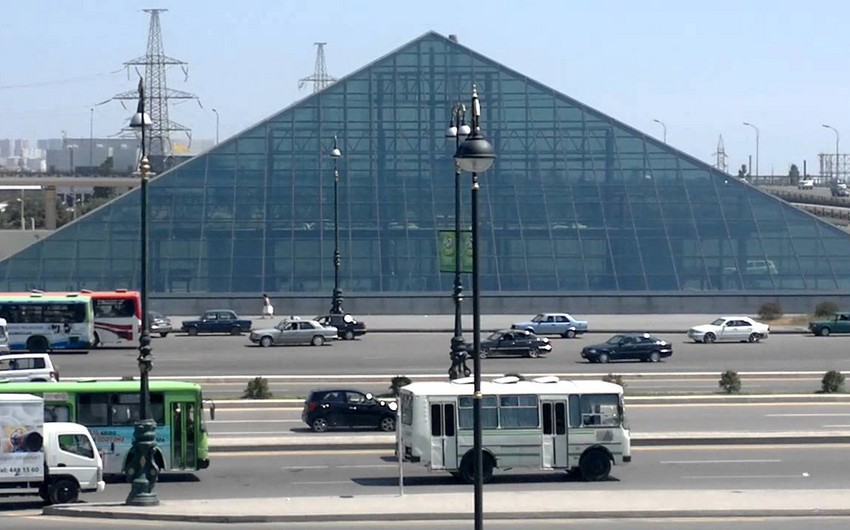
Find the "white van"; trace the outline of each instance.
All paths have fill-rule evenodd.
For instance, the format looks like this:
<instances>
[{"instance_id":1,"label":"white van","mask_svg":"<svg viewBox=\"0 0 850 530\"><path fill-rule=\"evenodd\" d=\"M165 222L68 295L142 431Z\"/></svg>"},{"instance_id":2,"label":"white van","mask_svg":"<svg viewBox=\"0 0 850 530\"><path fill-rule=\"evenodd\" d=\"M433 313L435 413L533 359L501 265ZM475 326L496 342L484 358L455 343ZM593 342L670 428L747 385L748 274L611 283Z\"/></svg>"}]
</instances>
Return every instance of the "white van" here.
<instances>
[{"instance_id":1,"label":"white van","mask_svg":"<svg viewBox=\"0 0 850 530\"><path fill-rule=\"evenodd\" d=\"M12 353L0 355L0 380L4 380L14 382L55 382L59 380L59 375L58 371L53 364L49 354L43 353Z\"/></svg>"}]
</instances>

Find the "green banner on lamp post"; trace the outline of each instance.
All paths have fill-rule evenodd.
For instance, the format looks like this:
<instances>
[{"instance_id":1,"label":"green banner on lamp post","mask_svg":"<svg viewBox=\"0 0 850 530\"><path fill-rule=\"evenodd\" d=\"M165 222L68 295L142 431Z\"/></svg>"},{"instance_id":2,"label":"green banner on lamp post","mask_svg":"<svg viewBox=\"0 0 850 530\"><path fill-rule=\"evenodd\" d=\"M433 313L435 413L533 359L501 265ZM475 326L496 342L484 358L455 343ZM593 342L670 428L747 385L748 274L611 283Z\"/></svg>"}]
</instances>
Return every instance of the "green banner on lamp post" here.
<instances>
[{"instance_id":1,"label":"green banner on lamp post","mask_svg":"<svg viewBox=\"0 0 850 530\"><path fill-rule=\"evenodd\" d=\"M451 230L443 230L439 232L439 250L440 272L455 273L455 231ZM462 230L460 233L461 251L460 272L465 273L472 273L472 235L470 230Z\"/></svg>"}]
</instances>

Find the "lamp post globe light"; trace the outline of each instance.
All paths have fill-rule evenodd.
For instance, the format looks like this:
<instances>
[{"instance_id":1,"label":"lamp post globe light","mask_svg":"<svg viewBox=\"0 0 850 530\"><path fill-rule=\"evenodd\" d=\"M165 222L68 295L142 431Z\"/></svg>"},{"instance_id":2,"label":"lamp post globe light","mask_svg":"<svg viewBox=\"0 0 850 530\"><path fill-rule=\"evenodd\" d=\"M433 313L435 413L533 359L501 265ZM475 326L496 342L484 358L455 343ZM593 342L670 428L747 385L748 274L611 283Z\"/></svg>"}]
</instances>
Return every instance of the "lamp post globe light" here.
<instances>
[{"instance_id":1,"label":"lamp post globe light","mask_svg":"<svg viewBox=\"0 0 850 530\"><path fill-rule=\"evenodd\" d=\"M150 166L146 153L145 128L151 125L151 117L145 112L144 89L143 81L140 77L138 89L139 97L137 112L131 119L130 127L139 128L141 136L141 152L139 171L141 180L140 259L141 278L140 282L141 308L141 330L139 342L139 354L137 360L140 374L139 421L135 427L132 447L128 454L124 471L131 481L131 490L124 504L138 506L155 506L159 504L159 500L154 491L159 471L163 463L162 451L156 446L156 421L151 417L149 403L149 373L152 368L151 340L148 315L148 224L147 220L148 186Z\"/></svg>"},{"instance_id":2,"label":"lamp post globe light","mask_svg":"<svg viewBox=\"0 0 850 530\"><path fill-rule=\"evenodd\" d=\"M465 141L459 145L454 156L460 169L472 174L471 207L472 272L473 322L473 436L474 492L474 529L479 530L483 528L483 460L481 410L481 368L480 349L481 337L478 234L478 193L479 187L478 174L490 168L495 158L494 148L481 133L480 124L481 109L476 86L474 84L471 105L472 131Z\"/></svg>"},{"instance_id":3,"label":"lamp post globe light","mask_svg":"<svg viewBox=\"0 0 850 530\"><path fill-rule=\"evenodd\" d=\"M460 223L461 209L460 179L461 169L457 160L454 165L454 190L455 194L454 233L454 281L453 285L454 317L454 331L450 347L450 356L452 363L449 372L450 380L469 375L469 370L466 365L467 351L466 343L463 337L461 308L463 291L461 279L461 227ZM460 146L461 138L465 139L472 131L465 121L466 105L458 103L452 106L450 124L446 134L446 138L455 138L455 153Z\"/></svg>"},{"instance_id":4,"label":"lamp post globe light","mask_svg":"<svg viewBox=\"0 0 850 530\"><path fill-rule=\"evenodd\" d=\"M333 159L333 171L334 185L333 189L334 201L334 251L333 255L334 273L334 286L332 296L332 305L330 311L331 314L343 314L342 304L343 298L339 280L339 274L341 262L341 257L339 249L338 212L338 190L339 178L338 161L341 156L341 152L338 146L338 140L336 135L334 135L334 144L329 156Z\"/></svg>"}]
</instances>

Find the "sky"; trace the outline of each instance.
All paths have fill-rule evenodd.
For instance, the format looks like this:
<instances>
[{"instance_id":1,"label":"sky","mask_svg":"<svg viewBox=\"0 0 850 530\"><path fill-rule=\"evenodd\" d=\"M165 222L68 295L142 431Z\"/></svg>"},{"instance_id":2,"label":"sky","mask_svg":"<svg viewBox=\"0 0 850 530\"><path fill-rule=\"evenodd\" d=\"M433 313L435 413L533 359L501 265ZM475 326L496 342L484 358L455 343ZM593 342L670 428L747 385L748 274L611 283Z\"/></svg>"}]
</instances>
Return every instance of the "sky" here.
<instances>
[{"instance_id":1,"label":"sky","mask_svg":"<svg viewBox=\"0 0 850 530\"><path fill-rule=\"evenodd\" d=\"M850 118L847 103L850 80L849 32L850 2L838 0L641 0L491 0L487 2L371 0L66 0L6 0L0 3L0 138L58 138L64 131L71 137L106 137L118 133L133 112L132 102L107 101L115 94L136 89L136 74L122 64L145 54L149 21L145 8L167 8L160 16L165 54L188 63L188 79L178 67L168 70L168 87L196 94L199 98L171 106L170 118L191 128L194 139L215 139L217 110L222 141L311 93L309 87L299 91L298 80L313 74L317 41L324 41L328 74L340 78L432 30L444 35L456 34L463 45L659 139L665 124L669 144L713 165L720 134L723 138L730 173L756 155L756 131L744 121L759 128L759 173L787 174L789 164L807 162L809 173L818 173L818 153L835 153L836 133L821 126L827 123L846 136L840 152L850 152Z\"/></svg>"}]
</instances>

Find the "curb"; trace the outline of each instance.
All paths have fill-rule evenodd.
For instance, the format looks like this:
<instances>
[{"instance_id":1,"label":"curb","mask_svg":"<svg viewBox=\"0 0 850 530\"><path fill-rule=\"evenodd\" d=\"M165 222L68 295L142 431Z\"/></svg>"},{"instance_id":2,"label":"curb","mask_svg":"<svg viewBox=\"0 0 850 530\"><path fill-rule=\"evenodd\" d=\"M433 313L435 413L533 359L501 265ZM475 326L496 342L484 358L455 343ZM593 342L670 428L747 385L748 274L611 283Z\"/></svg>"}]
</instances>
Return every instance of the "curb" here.
<instances>
[{"instance_id":1,"label":"curb","mask_svg":"<svg viewBox=\"0 0 850 530\"><path fill-rule=\"evenodd\" d=\"M131 519L153 521L174 521L220 523L316 522L399 521L423 521L464 520L471 519L473 515L470 511L460 510L449 512L408 513L304 514L271 514L263 515L235 514L219 515L168 513L158 513L154 511L125 511L124 505L91 504L85 507L70 505L49 506L43 509L42 515L70 517L87 517L113 519ZM809 509L703 509L596 511L558 511L550 512L530 511L526 512L486 511L486 520L588 519L677 518L713 517L719 518L762 517L850 517L850 508L823 509L814 507ZM113 506L121 510L109 510Z\"/></svg>"}]
</instances>

